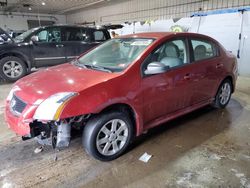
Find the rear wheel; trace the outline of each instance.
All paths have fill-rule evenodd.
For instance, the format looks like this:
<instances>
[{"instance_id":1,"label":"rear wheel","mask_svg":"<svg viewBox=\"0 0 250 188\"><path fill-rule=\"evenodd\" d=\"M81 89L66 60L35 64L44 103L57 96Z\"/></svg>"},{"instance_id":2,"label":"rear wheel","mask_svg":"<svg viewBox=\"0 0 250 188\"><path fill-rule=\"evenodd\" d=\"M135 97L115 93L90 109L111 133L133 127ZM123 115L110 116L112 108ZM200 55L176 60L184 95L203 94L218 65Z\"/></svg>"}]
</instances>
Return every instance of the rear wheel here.
<instances>
[{"instance_id":1,"label":"rear wheel","mask_svg":"<svg viewBox=\"0 0 250 188\"><path fill-rule=\"evenodd\" d=\"M133 133L133 126L131 121L127 115L121 112L110 112L104 114L98 115L90 120L85 127L83 133L83 145L87 153L99 160L104 161L109 161L114 159L120 156L126 149L132 139Z\"/></svg>"},{"instance_id":2,"label":"rear wheel","mask_svg":"<svg viewBox=\"0 0 250 188\"><path fill-rule=\"evenodd\" d=\"M224 80L222 84L220 86L216 95L215 100L213 106L217 108L225 108L229 102L231 97L232 91L232 84L230 80L229 79L225 79L227 80Z\"/></svg>"},{"instance_id":3,"label":"rear wheel","mask_svg":"<svg viewBox=\"0 0 250 188\"><path fill-rule=\"evenodd\" d=\"M9 56L2 58L0 61L0 76L4 79L8 81L16 81L27 74L27 68L25 64L20 58L13 56Z\"/></svg>"}]
</instances>

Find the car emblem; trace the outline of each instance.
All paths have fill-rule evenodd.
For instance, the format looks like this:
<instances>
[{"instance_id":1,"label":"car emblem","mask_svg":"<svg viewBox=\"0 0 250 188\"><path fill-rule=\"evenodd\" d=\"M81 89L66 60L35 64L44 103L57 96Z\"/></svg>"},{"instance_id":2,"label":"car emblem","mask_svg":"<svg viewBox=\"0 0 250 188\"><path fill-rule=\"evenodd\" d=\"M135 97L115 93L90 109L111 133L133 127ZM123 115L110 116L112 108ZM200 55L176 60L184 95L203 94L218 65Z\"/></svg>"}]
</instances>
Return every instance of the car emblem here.
<instances>
[{"instance_id":1,"label":"car emblem","mask_svg":"<svg viewBox=\"0 0 250 188\"><path fill-rule=\"evenodd\" d=\"M11 101L10 107L11 105L11 109L12 107L13 109L16 104L16 100L14 99L13 99Z\"/></svg>"}]
</instances>

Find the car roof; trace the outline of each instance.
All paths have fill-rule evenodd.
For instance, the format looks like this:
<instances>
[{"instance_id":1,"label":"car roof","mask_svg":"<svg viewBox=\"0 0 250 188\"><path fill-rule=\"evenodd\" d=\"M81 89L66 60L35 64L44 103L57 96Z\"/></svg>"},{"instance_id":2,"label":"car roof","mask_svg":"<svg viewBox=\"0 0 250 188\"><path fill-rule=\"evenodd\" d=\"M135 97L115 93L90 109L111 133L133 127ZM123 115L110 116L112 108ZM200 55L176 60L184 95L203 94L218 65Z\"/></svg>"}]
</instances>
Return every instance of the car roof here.
<instances>
[{"instance_id":1,"label":"car roof","mask_svg":"<svg viewBox=\"0 0 250 188\"><path fill-rule=\"evenodd\" d=\"M176 32L178 33L174 32L144 32L146 33L141 33L131 34L127 35L119 36L119 38L148 38L159 39L164 38L170 36L168 37L174 36L178 37L179 36L185 36L196 37L208 39L212 39L211 38L205 35L200 34L196 33L184 32Z\"/></svg>"},{"instance_id":2,"label":"car roof","mask_svg":"<svg viewBox=\"0 0 250 188\"><path fill-rule=\"evenodd\" d=\"M97 26L86 26L82 25L68 24L53 24L55 25L42 26L38 28L42 28L57 27L75 27L84 28L98 30L105 30L105 28Z\"/></svg>"}]
</instances>

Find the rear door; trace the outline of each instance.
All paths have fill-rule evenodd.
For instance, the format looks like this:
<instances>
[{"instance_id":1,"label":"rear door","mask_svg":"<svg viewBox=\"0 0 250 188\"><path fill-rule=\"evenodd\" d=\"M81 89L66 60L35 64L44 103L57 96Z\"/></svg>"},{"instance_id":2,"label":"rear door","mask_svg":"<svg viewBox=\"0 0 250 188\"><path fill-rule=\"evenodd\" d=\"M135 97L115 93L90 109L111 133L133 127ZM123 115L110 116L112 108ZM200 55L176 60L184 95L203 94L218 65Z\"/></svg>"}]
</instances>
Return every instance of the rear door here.
<instances>
[{"instance_id":1,"label":"rear door","mask_svg":"<svg viewBox=\"0 0 250 188\"><path fill-rule=\"evenodd\" d=\"M33 43L32 48L33 61L35 62L36 67L48 66L60 64L65 62L64 47L61 41L61 31L60 27L49 27L44 29L40 30L35 34L38 38L38 42Z\"/></svg>"},{"instance_id":2,"label":"rear door","mask_svg":"<svg viewBox=\"0 0 250 188\"><path fill-rule=\"evenodd\" d=\"M213 95L215 90L217 89L218 83L218 75L222 74L223 66L221 57L219 56L219 52L218 48L212 41L204 39L198 38L190 38L191 55L192 59L192 63L194 67L192 74L194 81L195 86L194 91L192 97L192 102L193 104L205 101L214 97Z\"/></svg>"},{"instance_id":3,"label":"rear door","mask_svg":"<svg viewBox=\"0 0 250 188\"><path fill-rule=\"evenodd\" d=\"M68 61L74 59L91 48L92 47L88 36L87 33L87 29L82 27L64 27L62 30L63 37L62 38L65 51L66 59Z\"/></svg>"}]
</instances>

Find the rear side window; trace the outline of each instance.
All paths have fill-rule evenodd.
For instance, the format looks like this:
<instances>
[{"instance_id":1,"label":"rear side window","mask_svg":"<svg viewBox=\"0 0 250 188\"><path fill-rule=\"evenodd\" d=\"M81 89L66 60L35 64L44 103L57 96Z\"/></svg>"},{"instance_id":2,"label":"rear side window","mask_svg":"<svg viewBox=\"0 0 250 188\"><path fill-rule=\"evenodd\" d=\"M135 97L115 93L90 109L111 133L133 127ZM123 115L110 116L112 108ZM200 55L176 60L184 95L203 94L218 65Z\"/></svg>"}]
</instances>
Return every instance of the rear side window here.
<instances>
[{"instance_id":1,"label":"rear side window","mask_svg":"<svg viewBox=\"0 0 250 188\"><path fill-rule=\"evenodd\" d=\"M193 56L195 61L197 61L212 58L217 56L217 51L215 46L212 42L200 40L198 40L194 39L196 40L191 40L191 42L193 50Z\"/></svg>"},{"instance_id":2,"label":"rear side window","mask_svg":"<svg viewBox=\"0 0 250 188\"><path fill-rule=\"evenodd\" d=\"M63 41L85 41L86 39L86 33L85 29L81 28L72 28L68 27L70 28L65 28L63 34Z\"/></svg>"},{"instance_id":3,"label":"rear side window","mask_svg":"<svg viewBox=\"0 0 250 188\"><path fill-rule=\"evenodd\" d=\"M94 36L94 40L97 41L104 41L108 39L106 37L104 31L98 30L96 32L95 30L93 34Z\"/></svg>"}]
</instances>

